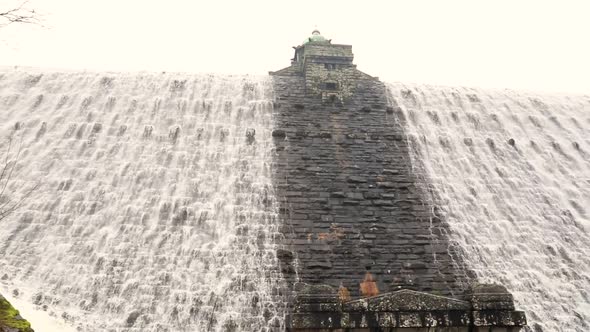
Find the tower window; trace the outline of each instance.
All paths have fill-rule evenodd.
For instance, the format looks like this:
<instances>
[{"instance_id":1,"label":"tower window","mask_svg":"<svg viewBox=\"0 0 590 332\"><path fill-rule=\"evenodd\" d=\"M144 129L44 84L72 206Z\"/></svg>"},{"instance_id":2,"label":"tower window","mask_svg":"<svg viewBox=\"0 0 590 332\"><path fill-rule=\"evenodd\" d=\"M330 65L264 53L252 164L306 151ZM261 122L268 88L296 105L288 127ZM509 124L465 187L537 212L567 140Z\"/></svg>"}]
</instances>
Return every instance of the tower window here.
<instances>
[{"instance_id":1,"label":"tower window","mask_svg":"<svg viewBox=\"0 0 590 332\"><path fill-rule=\"evenodd\" d=\"M336 64L332 64L326 63L324 65L326 69L330 70L334 70L337 69L337 65Z\"/></svg>"},{"instance_id":2,"label":"tower window","mask_svg":"<svg viewBox=\"0 0 590 332\"><path fill-rule=\"evenodd\" d=\"M338 88L338 84L334 82L326 82L325 85L325 89L328 90L337 90Z\"/></svg>"}]
</instances>

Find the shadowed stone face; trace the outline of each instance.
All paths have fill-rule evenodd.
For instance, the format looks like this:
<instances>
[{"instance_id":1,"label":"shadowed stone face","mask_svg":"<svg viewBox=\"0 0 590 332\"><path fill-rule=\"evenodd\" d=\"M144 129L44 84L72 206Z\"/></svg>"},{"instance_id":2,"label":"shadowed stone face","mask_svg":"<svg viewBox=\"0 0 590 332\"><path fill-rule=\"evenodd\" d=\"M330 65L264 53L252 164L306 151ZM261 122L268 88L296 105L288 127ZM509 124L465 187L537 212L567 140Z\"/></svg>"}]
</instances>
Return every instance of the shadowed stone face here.
<instances>
[{"instance_id":1,"label":"shadowed stone face","mask_svg":"<svg viewBox=\"0 0 590 332\"><path fill-rule=\"evenodd\" d=\"M405 289L368 298L340 303L337 299L333 289L325 285L298 285L297 290L297 295L293 312L290 318L290 330L297 331L318 331L324 329L335 331L344 328L369 329L396 328L391 331L418 331L429 332L432 327L436 327L436 331L470 331L474 328L482 331L503 332L509 331L518 332L520 328L526 325L526 319L523 312L514 310L513 303L500 301L495 308L482 310L476 309L476 303L467 301L420 292ZM497 288L497 285L476 285L476 287L490 289Z\"/></svg>"},{"instance_id":2,"label":"shadowed stone face","mask_svg":"<svg viewBox=\"0 0 590 332\"><path fill-rule=\"evenodd\" d=\"M275 167L275 182L283 222L284 246L293 256L287 260L281 260L283 270L291 282L297 280L307 284L294 287L295 300L289 321L293 330L308 331L343 329L391 328L395 331L427 331L436 326L438 331L467 332L474 316L477 326L511 326L515 332L526 323L523 313L514 311L511 295L496 286L474 285L466 301L450 297L462 296L472 276L457 254L459 249L449 241L447 228L418 186L414 173L399 107L389 102L384 85L377 79L361 72L352 63L352 48L348 45L336 45L323 41L317 44L310 42L296 48L296 55L291 66L272 73L275 93L274 116L276 129L273 134L277 155Z\"/></svg>"},{"instance_id":3,"label":"shadowed stone face","mask_svg":"<svg viewBox=\"0 0 590 332\"><path fill-rule=\"evenodd\" d=\"M361 284L368 266L374 279L374 290L385 292L404 287L424 291L433 291L441 295L462 294L468 279L466 270L458 257L453 257L456 249L447 239L445 227L416 185L401 119L388 102L385 87L379 80L355 69L351 45L335 45L327 42L319 44L310 43L296 48L297 57L291 66L272 73L275 93L274 110L275 127L273 134L276 151L275 176L274 181L279 200L285 238L284 247L295 257L288 263L283 262L282 271L297 271L300 281L310 283L325 283L335 287L342 286L348 289L352 298L361 296Z\"/></svg>"},{"instance_id":4,"label":"shadowed stone face","mask_svg":"<svg viewBox=\"0 0 590 332\"><path fill-rule=\"evenodd\" d=\"M439 296L405 289L373 297L349 302L345 304L344 308L351 311L355 311L361 308L370 311L421 311L454 310L469 310L471 306L469 302L447 297Z\"/></svg>"}]
</instances>

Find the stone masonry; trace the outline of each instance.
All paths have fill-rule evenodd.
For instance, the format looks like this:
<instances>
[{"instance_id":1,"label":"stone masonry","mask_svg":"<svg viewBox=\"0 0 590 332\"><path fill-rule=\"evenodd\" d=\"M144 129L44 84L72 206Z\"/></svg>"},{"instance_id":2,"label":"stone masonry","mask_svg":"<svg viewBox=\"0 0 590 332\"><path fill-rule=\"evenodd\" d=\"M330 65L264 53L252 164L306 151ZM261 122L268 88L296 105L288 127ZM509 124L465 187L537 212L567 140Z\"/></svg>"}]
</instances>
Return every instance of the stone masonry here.
<instances>
[{"instance_id":1,"label":"stone masonry","mask_svg":"<svg viewBox=\"0 0 590 332\"><path fill-rule=\"evenodd\" d=\"M352 63L351 46L333 45L327 41L302 45L291 66L273 73L275 96L275 130L273 134L277 151L275 181L281 205L286 249L280 255L285 263L284 270L298 273L301 282L321 282L337 287L342 284L350 290L353 296L359 294L359 284L368 268L374 276L381 291L396 290L399 286L446 295L460 294L464 290L467 279L460 262L452 259L453 249L441 234L441 229L445 227L422 197L411 169L408 143L394 109L388 104L384 85L377 79L359 71ZM330 46L334 46L334 56L329 55Z\"/></svg>"},{"instance_id":2,"label":"stone masonry","mask_svg":"<svg viewBox=\"0 0 590 332\"><path fill-rule=\"evenodd\" d=\"M314 36L297 48L291 66L272 73L275 99L274 109L275 129L273 135L276 148L275 181L283 224L284 248L278 252L282 270L295 291L295 303L308 296L297 290L298 285L317 285L333 289L346 288L353 300L361 296L359 286L368 270L374 279L380 293L407 291L427 292L429 296L464 297L472 274L458 258L457 249L448 242L446 224L436 216L434 207L428 204L417 185L410 160L408 143L393 103L388 102L385 86L376 78L359 71L353 63L352 47L333 44L314 31ZM306 319L324 317L319 307L303 314L296 304L291 320L293 330L313 330L322 326L312 323L305 325ZM460 302L464 314L471 317L469 302ZM337 314L349 317L344 308L340 306ZM341 328L337 323L323 328ZM320 303L326 296L318 294Z\"/></svg>"},{"instance_id":3,"label":"stone masonry","mask_svg":"<svg viewBox=\"0 0 590 332\"><path fill-rule=\"evenodd\" d=\"M341 301L327 285L305 285L296 289L298 293L290 319L289 330L298 332L313 331L397 332L518 332L526 323L524 312L515 310L512 295L502 286L486 284L475 284L468 290L464 299L457 299L404 289L358 300Z\"/></svg>"}]
</instances>

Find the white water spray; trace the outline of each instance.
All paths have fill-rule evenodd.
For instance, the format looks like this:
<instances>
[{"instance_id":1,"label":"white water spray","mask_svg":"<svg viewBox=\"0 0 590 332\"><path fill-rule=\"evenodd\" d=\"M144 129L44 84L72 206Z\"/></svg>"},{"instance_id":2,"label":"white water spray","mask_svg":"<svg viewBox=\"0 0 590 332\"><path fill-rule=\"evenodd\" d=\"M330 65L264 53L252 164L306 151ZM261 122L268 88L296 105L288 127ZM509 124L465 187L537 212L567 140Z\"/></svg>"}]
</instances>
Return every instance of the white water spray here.
<instances>
[{"instance_id":1,"label":"white water spray","mask_svg":"<svg viewBox=\"0 0 590 332\"><path fill-rule=\"evenodd\" d=\"M482 281L503 283L514 295L517 307L526 311L531 330L548 332L565 331L586 332L590 328L590 97L545 96L505 91L494 92L460 88L446 88L392 84L388 86L392 98L400 107L412 149L412 160L416 170L423 170L422 178L425 192L434 187L433 201L440 206L450 227L451 239L463 249L463 259Z\"/></svg>"},{"instance_id":2,"label":"white water spray","mask_svg":"<svg viewBox=\"0 0 590 332\"><path fill-rule=\"evenodd\" d=\"M18 196L27 188L38 185L17 212L3 222L0 232L0 276L3 289L18 289L19 297L85 331L263 331L284 326L284 301L280 296L283 283L278 267L275 243L278 232L277 207L271 183L272 141L272 105L270 101L270 83L264 78L240 77L220 77L211 75L51 73L4 70L0 75L0 134L22 144L15 171L6 192ZM15 159L16 149L12 149L11 158Z\"/></svg>"}]
</instances>

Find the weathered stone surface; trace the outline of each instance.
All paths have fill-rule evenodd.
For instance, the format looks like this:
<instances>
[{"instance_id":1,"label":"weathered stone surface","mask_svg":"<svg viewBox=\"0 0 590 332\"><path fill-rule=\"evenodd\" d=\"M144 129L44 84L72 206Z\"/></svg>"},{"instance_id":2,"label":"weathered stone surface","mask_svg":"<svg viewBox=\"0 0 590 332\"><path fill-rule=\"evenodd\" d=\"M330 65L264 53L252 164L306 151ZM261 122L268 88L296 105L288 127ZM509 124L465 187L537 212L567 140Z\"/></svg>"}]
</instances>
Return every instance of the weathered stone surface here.
<instances>
[{"instance_id":1,"label":"weathered stone surface","mask_svg":"<svg viewBox=\"0 0 590 332\"><path fill-rule=\"evenodd\" d=\"M504 286L493 284L473 284L467 291L467 297L471 302L475 310L514 310L513 296L507 290Z\"/></svg>"},{"instance_id":2,"label":"weathered stone surface","mask_svg":"<svg viewBox=\"0 0 590 332\"><path fill-rule=\"evenodd\" d=\"M524 312L520 311L498 310L487 310L483 311L473 311L473 322L474 326L499 326L503 327L510 326L522 326L526 325L526 318Z\"/></svg>"},{"instance_id":3,"label":"weathered stone surface","mask_svg":"<svg viewBox=\"0 0 590 332\"><path fill-rule=\"evenodd\" d=\"M361 308L366 311L426 311L449 310L469 310L471 306L469 302L447 297L440 296L404 289L398 291L392 292L369 298L349 302L344 305L345 309L352 311L357 311L357 308Z\"/></svg>"},{"instance_id":4,"label":"weathered stone surface","mask_svg":"<svg viewBox=\"0 0 590 332\"><path fill-rule=\"evenodd\" d=\"M327 283L334 287L342 285L348 289L353 298L360 296L359 286L368 266L381 292L396 290L399 285L410 286L419 291L435 291L442 295L463 294L469 271L463 266L460 257L450 257L454 246L447 241L445 227L417 187L410 160L409 149L399 114L388 102L384 85L375 78L361 72L353 65L351 47L335 46L332 54L327 43L319 48L301 50L302 62L294 61L291 67L273 73L275 97L274 120L276 128L273 133L276 152L274 181L283 222L284 248L294 253L293 263L280 267L284 271L297 271L300 281L308 283ZM335 90L327 89L324 83L337 83ZM295 282L295 272L285 274L291 282ZM332 94L337 94L336 101L326 97Z\"/></svg>"},{"instance_id":5,"label":"weathered stone surface","mask_svg":"<svg viewBox=\"0 0 590 332\"><path fill-rule=\"evenodd\" d=\"M272 136L276 138L282 138L286 137L286 134L284 130L273 130L272 132Z\"/></svg>"},{"instance_id":6,"label":"weathered stone surface","mask_svg":"<svg viewBox=\"0 0 590 332\"><path fill-rule=\"evenodd\" d=\"M376 78L359 71L353 63L352 48L348 45L333 45L325 39L318 44L313 42L297 47L291 66L272 73L275 94L274 121L277 129L273 133L276 152L274 181L283 222L284 248L294 254L288 268L281 268L291 285L297 280L307 284L293 287L295 299L289 321L290 329L300 331L338 331L345 328L351 331L417 331L464 332L472 329L472 316L480 322L512 323L515 332L524 320L514 309L511 295L494 288L474 286L467 297L470 302L455 298L465 295L465 287L474 275L462 262L459 248L446 237L449 231L437 210L418 187L410 155L410 149L402 124L406 120L396 102L389 102L384 85ZM341 303L336 288L346 288L353 299L360 296L360 284L367 270L374 276L375 288L388 294ZM409 89L406 98L416 98ZM314 289L318 283L330 285Z\"/></svg>"},{"instance_id":7,"label":"weathered stone surface","mask_svg":"<svg viewBox=\"0 0 590 332\"><path fill-rule=\"evenodd\" d=\"M333 291L332 287L320 286L316 288L319 292L317 298L313 299L314 286L307 285L303 288L305 292L297 296L295 309L290 318L288 330L297 331L338 331L338 329L375 329L381 331L388 329L392 331L408 331L412 329L419 331L424 328L433 328L437 331L464 331L487 327L486 331L501 332L516 332L526 325L526 319L523 312L511 310L474 310L472 303L457 299L408 290L402 290L360 300L351 301L344 303L335 302L328 292Z\"/></svg>"},{"instance_id":8,"label":"weathered stone surface","mask_svg":"<svg viewBox=\"0 0 590 332\"><path fill-rule=\"evenodd\" d=\"M337 293L335 289L329 285L323 284L314 284L298 283L294 285L294 290L297 295L296 298L296 304L323 303L341 303L338 299Z\"/></svg>"}]
</instances>

